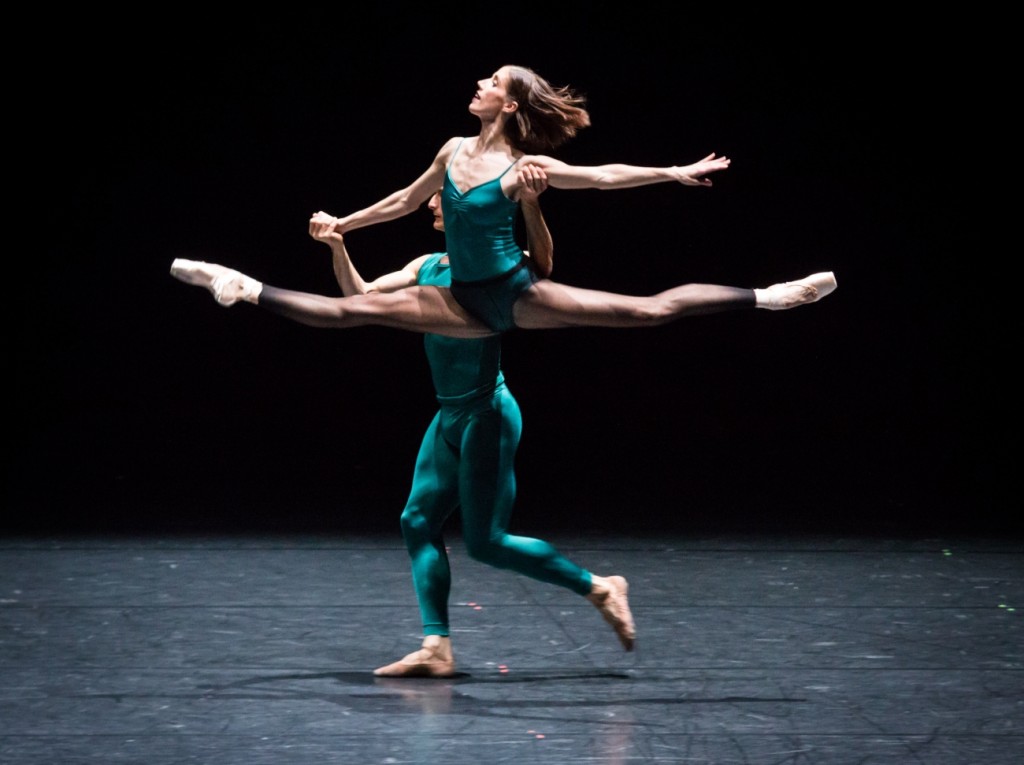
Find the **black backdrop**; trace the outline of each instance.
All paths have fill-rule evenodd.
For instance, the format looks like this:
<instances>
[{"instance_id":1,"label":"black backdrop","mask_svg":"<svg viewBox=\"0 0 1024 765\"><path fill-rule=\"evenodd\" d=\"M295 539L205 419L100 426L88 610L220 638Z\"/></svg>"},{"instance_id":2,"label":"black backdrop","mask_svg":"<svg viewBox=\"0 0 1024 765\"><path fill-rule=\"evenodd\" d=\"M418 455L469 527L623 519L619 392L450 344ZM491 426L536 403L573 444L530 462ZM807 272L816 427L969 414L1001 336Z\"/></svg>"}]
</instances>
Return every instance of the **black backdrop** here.
<instances>
[{"instance_id":1,"label":"black backdrop","mask_svg":"<svg viewBox=\"0 0 1024 765\"><path fill-rule=\"evenodd\" d=\"M478 124L466 109L477 80L505 63L520 63L588 95L593 124L556 155L573 163L686 164L713 150L734 160L710 190L668 185L612 192L551 190L542 200L556 243L556 279L576 285L645 295L688 280L758 287L821 270L835 270L840 289L821 304L781 313L755 311L696 318L648 330L582 329L512 333L505 340L504 367L524 413L515 530L610 530L623 532L784 531L932 534L950 530L1015 534L1021 528L1002 489L1009 416L988 351L1006 334L994 311L1013 297L977 233L967 234L964 189L995 197L981 179L996 123L978 117L989 104L963 77L949 35L872 17L696 19L631 3L631 17L579 2L482 10L470 3L240 22L191 17L103 33L105 19L62 19L60 34L41 34L37 60L19 71L13 97L21 100L10 162L18 167L17 246L8 253L9 435L6 530L11 533L154 531L395 531L422 431L435 410L419 335L381 328L335 331L308 329L247 305L227 308L167 275L174 256L218 261L279 286L335 294L327 250L305 234L310 212L355 210L412 181L449 136L473 134ZM425 212L351 234L349 244L365 274L375 275L444 245Z\"/></svg>"}]
</instances>

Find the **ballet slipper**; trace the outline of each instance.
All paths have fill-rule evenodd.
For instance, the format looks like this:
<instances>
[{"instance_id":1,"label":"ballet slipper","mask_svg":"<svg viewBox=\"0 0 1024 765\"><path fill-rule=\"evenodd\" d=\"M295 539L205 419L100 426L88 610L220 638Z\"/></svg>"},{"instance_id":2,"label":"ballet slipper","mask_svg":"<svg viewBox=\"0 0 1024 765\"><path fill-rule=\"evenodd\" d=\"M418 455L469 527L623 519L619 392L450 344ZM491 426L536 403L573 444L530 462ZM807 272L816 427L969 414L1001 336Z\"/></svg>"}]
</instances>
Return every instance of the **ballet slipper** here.
<instances>
[{"instance_id":1,"label":"ballet slipper","mask_svg":"<svg viewBox=\"0 0 1024 765\"><path fill-rule=\"evenodd\" d=\"M446 639L431 641L429 637L424 640L423 647L395 662L375 669L373 675L380 677L390 677L445 678L455 676L455 663L450 650L450 644L445 645Z\"/></svg>"},{"instance_id":2,"label":"ballet slipper","mask_svg":"<svg viewBox=\"0 0 1024 765\"><path fill-rule=\"evenodd\" d=\"M776 284L763 289L755 289L756 306L770 310L784 310L815 302L832 293L837 288L837 282L833 272L819 272L798 280Z\"/></svg>"},{"instance_id":3,"label":"ballet slipper","mask_svg":"<svg viewBox=\"0 0 1024 765\"><path fill-rule=\"evenodd\" d=\"M605 578L595 577L598 590L589 594L585 597L598 608L604 618L612 627L626 651L633 651L636 634L634 622L628 602L628 581L619 575Z\"/></svg>"},{"instance_id":4,"label":"ballet slipper","mask_svg":"<svg viewBox=\"0 0 1024 765\"><path fill-rule=\"evenodd\" d=\"M239 272L217 264L176 258L172 263L170 272L173 277L186 283L207 288L213 295L217 303L227 308L240 300L257 303L263 284Z\"/></svg>"}]
</instances>

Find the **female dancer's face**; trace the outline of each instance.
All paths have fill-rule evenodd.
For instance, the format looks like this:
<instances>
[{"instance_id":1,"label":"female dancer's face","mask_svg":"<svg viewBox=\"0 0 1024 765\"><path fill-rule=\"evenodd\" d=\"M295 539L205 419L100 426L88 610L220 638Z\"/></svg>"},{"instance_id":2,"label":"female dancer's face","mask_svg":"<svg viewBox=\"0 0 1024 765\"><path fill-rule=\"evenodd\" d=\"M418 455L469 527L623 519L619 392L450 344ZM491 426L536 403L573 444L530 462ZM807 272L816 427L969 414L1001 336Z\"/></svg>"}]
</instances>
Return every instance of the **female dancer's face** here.
<instances>
[{"instance_id":1,"label":"female dancer's face","mask_svg":"<svg viewBox=\"0 0 1024 765\"><path fill-rule=\"evenodd\" d=\"M469 106L470 112L479 116L486 116L495 117L502 109L508 101L507 86L508 79L506 71L503 67L488 78L482 79L477 82L477 90Z\"/></svg>"}]
</instances>

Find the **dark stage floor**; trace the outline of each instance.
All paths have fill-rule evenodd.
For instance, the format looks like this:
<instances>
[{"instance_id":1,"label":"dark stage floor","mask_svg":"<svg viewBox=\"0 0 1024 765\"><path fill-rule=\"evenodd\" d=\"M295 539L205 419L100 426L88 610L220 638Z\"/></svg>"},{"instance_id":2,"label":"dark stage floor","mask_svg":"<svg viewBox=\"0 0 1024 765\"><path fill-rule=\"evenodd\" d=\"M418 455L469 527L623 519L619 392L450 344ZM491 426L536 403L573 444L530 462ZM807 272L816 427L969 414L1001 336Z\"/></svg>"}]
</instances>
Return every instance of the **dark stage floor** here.
<instances>
[{"instance_id":1,"label":"dark stage floor","mask_svg":"<svg viewBox=\"0 0 1024 765\"><path fill-rule=\"evenodd\" d=\"M454 644L461 674L452 680L376 680L370 670L416 648L420 635L406 555L396 535L343 537L11 538L0 540L0 762L21 765L91 763L178 764L457 763L844 763L953 765L1019 763L1024 750L1024 550L1018 541L983 539L923 539L676 537L666 539L609 537L551 539L569 556L595 572L627 575L638 629L637 649L626 654L592 605L571 593L468 560L458 539L452 539Z\"/></svg>"}]
</instances>

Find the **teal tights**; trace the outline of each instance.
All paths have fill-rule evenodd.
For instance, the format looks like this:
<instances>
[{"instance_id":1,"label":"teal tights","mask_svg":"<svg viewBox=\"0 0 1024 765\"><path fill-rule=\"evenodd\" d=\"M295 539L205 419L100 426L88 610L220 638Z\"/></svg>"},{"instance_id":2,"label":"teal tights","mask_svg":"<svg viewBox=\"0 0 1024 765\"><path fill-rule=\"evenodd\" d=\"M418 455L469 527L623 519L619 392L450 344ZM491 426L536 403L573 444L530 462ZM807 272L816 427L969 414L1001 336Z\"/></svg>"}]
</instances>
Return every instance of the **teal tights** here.
<instances>
[{"instance_id":1,"label":"teal tights","mask_svg":"<svg viewBox=\"0 0 1024 765\"><path fill-rule=\"evenodd\" d=\"M402 535L411 558L413 581L426 635L449 635L448 600L452 578L441 529L455 508L460 508L464 543L471 558L497 568L506 569L586 595L591 591L591 574L560 554L552 545L542 540L508 534L507 529L515 497L514 459L522 428L520 409L512 394L502 384L491 394L466 400L445 401L424 436L417 459L412 489L401 519Z\"/></svg>"}]
</instances>

